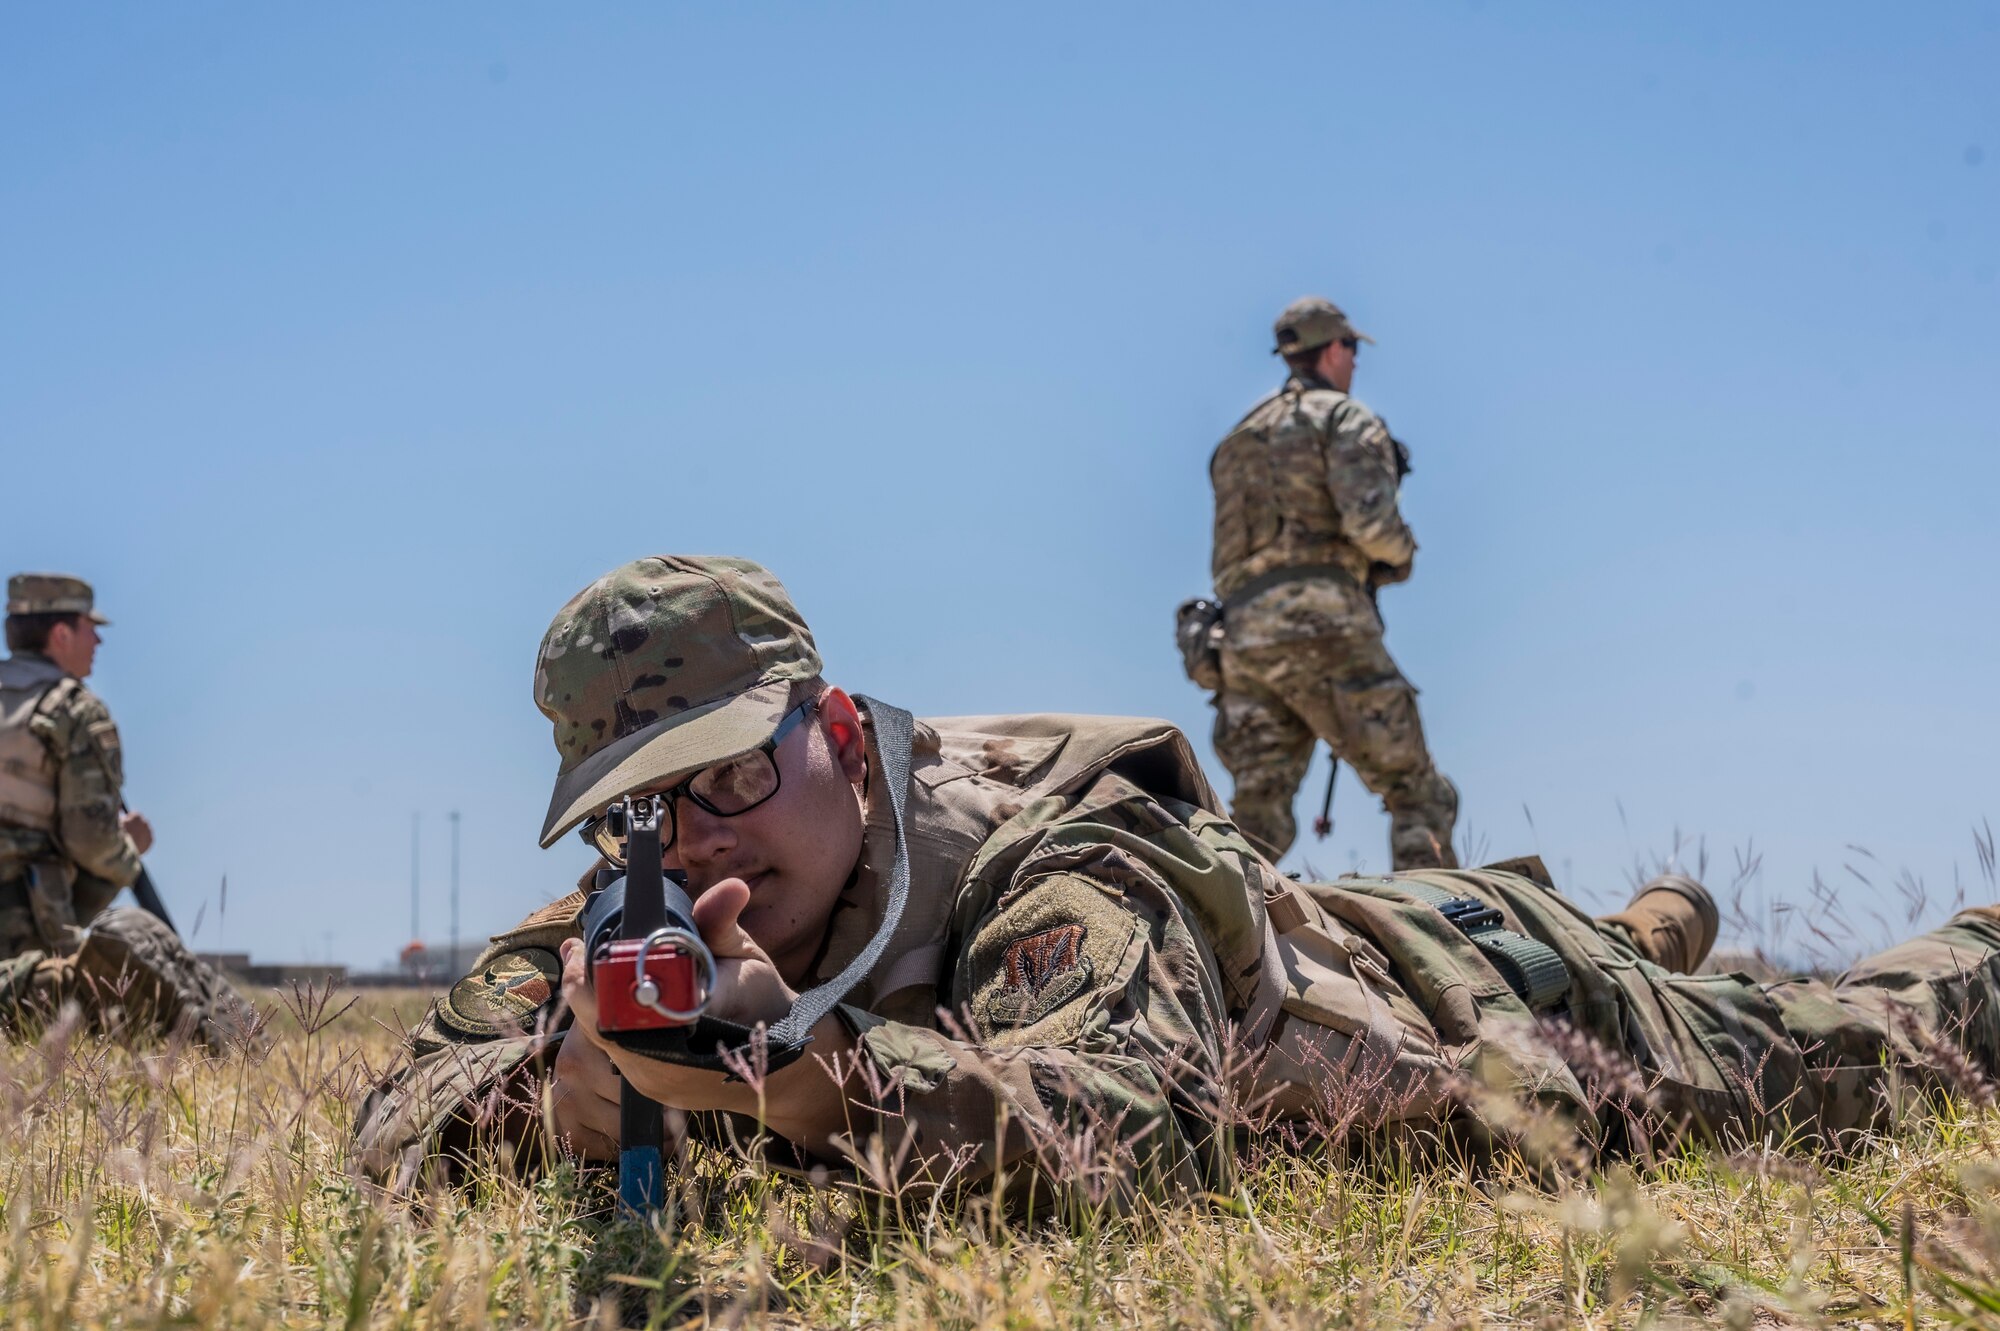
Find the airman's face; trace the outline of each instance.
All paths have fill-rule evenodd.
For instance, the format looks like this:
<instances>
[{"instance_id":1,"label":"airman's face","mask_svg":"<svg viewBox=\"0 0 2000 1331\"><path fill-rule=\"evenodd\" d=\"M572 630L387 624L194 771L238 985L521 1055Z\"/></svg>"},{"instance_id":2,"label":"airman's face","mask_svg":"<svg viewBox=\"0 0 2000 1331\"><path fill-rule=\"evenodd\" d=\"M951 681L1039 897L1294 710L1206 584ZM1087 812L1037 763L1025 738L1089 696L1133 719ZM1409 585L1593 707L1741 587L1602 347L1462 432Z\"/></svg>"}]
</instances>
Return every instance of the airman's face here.
<instances>
[{"instance_id":1,"label":"airman's face","mask_svg":"<svg viewBox=\"0 0 2000 1331\"><path fill-rule=\"evenodd\" d=\"M724 879L742 878L751 895L739 923L775 962L788 981L797 984L819 953L840 895L859 861L865 832L860 786L867 772L866 744L858 714L847 694L831 688L815 714L785 737L773 755L782 782L776 794L747 812L728 817L712 814L687 797L677 800L674 810L676 836L665 856L667 867L686 871L690 896L695 898Z\"/></svg>"},{"instance_id":2,"label":"airman's face","mask_svg":"<svg viewBox=\"0 0 2000 1331\"><path fill-rule=\"evenodd\" d=\"M1338 340L1329 344L1322 352L1318 367L1320 376L1342 393L1350 392L1356 363L1356 346L1350 342Z\"/></svg>"},{"instance_id":3,"label":"airman's face","mask_svg":"<svg viewBox=\"0 0 2000 1331\"><path fill-rule=\"evenodd\" d=\"M66 673L80 680L88 677L93 668L95 651L101 640L97 624L86 615L80 615L54 626L47 640L46 653L51 661Z\"/></svg>"}]
</instances>

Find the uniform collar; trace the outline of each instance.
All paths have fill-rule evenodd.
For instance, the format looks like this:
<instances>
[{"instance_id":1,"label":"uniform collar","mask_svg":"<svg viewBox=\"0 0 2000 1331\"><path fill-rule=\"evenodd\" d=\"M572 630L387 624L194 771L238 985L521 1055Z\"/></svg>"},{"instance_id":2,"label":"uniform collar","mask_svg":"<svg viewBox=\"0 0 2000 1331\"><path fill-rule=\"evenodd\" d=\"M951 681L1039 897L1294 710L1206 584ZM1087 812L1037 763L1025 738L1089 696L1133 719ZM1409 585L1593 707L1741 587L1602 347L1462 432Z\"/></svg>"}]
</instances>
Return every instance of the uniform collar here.
<instances>
[{"instance_id":1,"label":"uniform collar","mask_svg":"<svg viewBox=\"0 0 2000 1331\"><path fill-rule=\"evenodd\" d=\"M66 672L40 652L18 651L6 659L15 668L14 672L23 678L23 682L52 682L68 677Z\"/></svg>"}]
</instances>

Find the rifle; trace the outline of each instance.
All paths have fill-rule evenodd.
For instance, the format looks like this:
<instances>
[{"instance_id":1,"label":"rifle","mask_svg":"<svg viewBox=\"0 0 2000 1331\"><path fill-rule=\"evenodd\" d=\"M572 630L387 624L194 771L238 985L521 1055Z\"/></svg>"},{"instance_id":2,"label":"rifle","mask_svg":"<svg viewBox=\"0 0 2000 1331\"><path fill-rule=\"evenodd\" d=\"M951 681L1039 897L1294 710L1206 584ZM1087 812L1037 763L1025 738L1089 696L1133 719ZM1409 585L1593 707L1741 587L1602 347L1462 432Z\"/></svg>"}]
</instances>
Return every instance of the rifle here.
<instances>
[{"instance_id":1,"label":"rifle","mask_svg":"<svg viewBox=\"0 0 2000 1331\"><path fill-rule=\"evenodd\" d=\"M663 809L657 796L629 795L606 810L607 832L624 842L624 869L600 869L597 890L586 904L583 925L601 1032L625 1049L668 1063L739 1075L753 1059L760 1074L786 1066L804 1053L814 1026L877 964L896 930L909 894L910 862L906 825L914 720L908 713L862 695L858 700L874 727L895 833L895 851L882 918L870 940L840 973L797 996L788 1014L774 1024L751 1027L704 1015L716 975L714 959L695 926L683 874L663 871L661 840ZM661 1108L626 1081L621 1083L619 1210L626 1217L644 1217L660 1209L664 1197ZM587 821L581 832L594 845L594 830Z\"/></svg>"},{"instance_id":2,"label":"rifle","mask_svg":"<svg viewBox=\"0 0 2000 1331\"><path fill-rule=\"evenodd\" d=\"M142 865L137 878L132 885L133 894L141 907L161 921L167 928L178 936L178 931L170 917L150 877L149 871Z\"/></svg>"},{"instance_id":3,"label":"rifle","mask_svg":"<svg viewBox=\"0 0 2000 1331\"><path fill-rule=\"evenodd\" d=\"M178 937L178 930L171 919L146 867L142 863L137 877L131 887L134 896L140 906L159 920ZM121 798L120 808L121 812L130 812L128 807Z\"/></svg>"},{"instance_id":4,"label":"rifle","mask_svg":"<svg viewBox=\"0 0 2000 1331\"><path fill-rule=\"evenodd\" d=\"M621 1076L620 1117L619 1202L622 1215L643 1219L662 1208L664 1196L663 1133L662 1108ZM667 925L660 843L660 818L663 811L657 801L643 797L626 801L621 809L628 827L628 864L620 940L642 942ZM645 951L639 952L635 972L644 976ZM638 983L652 983L650 975Z\"/></svg>"},{"instance_id":5,"label":"rifle","mask_svg":"<svg viewBox=\"0 0 2000 1331\"><path fill-rule=\"evenodd\" d=\"M1329 748L1331 764L1319 816L1314 820L1313 829L1316 839L1325 840L1334 828L1331 815L1339 764L1338 756Z\"/></svg>"},{"instance_id":6,"label":"rifle","mask_svg":"<svg viewBox=\"0 0 2000 1331\"><path fill-rule=\"evenodd\" d=\"M625 869L599 870L595 894L586 908L584 925L600 1031L635 1038L689 1028L700 1021L715 971L714 960L695 928L682 874L667 875L661 863L661 822L668 812L657 796L627 796L603 815L612 835L625 844ZM664 1196L662 1107L620 1076L619 1214L643 1219L662 1208Z\"/></svg>"}]
</instances>

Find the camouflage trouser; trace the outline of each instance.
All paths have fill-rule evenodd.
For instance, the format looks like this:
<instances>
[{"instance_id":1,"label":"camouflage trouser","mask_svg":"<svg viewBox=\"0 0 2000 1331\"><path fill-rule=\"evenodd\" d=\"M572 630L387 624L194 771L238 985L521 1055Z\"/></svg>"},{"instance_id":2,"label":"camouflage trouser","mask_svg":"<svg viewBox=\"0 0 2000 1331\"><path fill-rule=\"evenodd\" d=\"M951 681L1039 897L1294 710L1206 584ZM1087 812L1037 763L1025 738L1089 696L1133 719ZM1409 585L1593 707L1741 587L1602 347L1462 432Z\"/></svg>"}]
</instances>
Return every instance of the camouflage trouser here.
<instances>
[{"instance_id":1,"label":"camouflage trouser","mask_svg":"<svg viewBox=\"0 0 2000 1331\"><path fill-rule=\"evenodd\" d=\"M1960 912L1942 927L1855 964L1833 986L1813 979L1794 979L1766 986L1764 992L1816 1073L1816 1112L1821 1122L1836 1133L1865 1128L1877 1121L1895 1077L1921 1084L1954 1084L1959 1054L1968 1057L1972 1070L1990 1078L2000 1073L2000 908L1984 907Z\"/></svg>"},{"instance_id":2,"label":"camouflage trouser","mask_svg":"<svg viewBox=\"0 0 2000 1331\"><path fill-rule=\"evenodd\" d=\"M1451 840L1457 808L1457 791L1436 769L1425 742L1414 690L1384 647L1381 621L1362 589L1323 578L1281 585L1226 611L1222 674L1213 739L1218 757L1234 778L1232 815L1239 828L1273 860L1282 856L1297 835L1292 806L1317 738L1324 741L1382 801L1391 818L1391 857L1395 869L1456 866Z\"/></svg>"},{"instance_id":3,"label":"camouflage trouser","mask_svg":"<svg viewBox=\"0 0 2000 1331\"><path fill-rule=\"evenodd\" d=\"M52 1017L65 1003L76 1002L93 1028L120 1036L145 1031L168 1035L185 1034L216 1050L254 1034L255 1013L217 969L193 955L170 929L146 911L118 907L98 914L90 923L72 954L52 953L32 945L40 939L0 938L0 1022L15 1030Z\"/></svg>"},{"instance_id":4,"label":"camouflage trouser","mask_svg":"<svg viewBox=\"0 0 2000 1331\"><path fill-rule=\"evenodd\" d=\"M1550 944L1562 955L1573 980L1562 1018L1600 1048L1632 1061L1650 1087L1649 1134L1668 1135L1690 1125L1719 1138L1784 1140L1793 1130L1832 1143L1880 1124L1898 1085L1951 1085L1965 1065L1989 1077L2000 1072L2000 906L1963 911L1942 927L1857 963L1834 983L1801 977L1762 985L1741 974L1678 975L1631 946L1629 929L1590 918L1553 890L1514 874L1487 870L1413 875L1455 894L1477 896L1503 909L1510 926ZM1603 1070L1591 1068L1589 1050L1563 1053L1578 1080L1586 1085ZM1623 1113L1603 1113L1608 1135L1632 1130L1633 1120ZM1547 1082L1528 1066L1522 1080ZM1422 962L1398 956L1405 969Z\"/></svg>"}]
</instances>

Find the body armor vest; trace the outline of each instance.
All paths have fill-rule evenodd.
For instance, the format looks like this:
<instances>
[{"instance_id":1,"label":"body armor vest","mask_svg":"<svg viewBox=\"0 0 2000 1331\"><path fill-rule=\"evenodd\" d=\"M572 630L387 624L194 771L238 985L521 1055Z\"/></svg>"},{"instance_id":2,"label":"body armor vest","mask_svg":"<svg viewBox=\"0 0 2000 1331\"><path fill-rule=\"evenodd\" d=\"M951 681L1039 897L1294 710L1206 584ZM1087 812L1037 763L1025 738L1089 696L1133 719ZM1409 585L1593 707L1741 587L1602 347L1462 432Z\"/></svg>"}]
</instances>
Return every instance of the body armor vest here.
<instances>
[{"instance_id":1,"label":"body armor vest","mask_svg":"<svg viewBox=\"0 0 2000 1331\"><path fill-rule=\"evenodd\" d=\"M1215 502L1212 571L1216 593L1225 599L1253 578L1285 568L1336 565L1364 580L1369 562L1342 534L1341 515L1329 487L1326 445L1330 416L1347 395L1294 379L1252 409L1215 450L1210 467Z\"/></svg>"},{"instance_id":2,"label":"body armor vest","mask_svg":"<svg viewBox=\"0 0 2000 1331\"><path fill-rule=\"evenodd\" d=\"M52 666L12 658L0 663L0 822L53 835L57 808L57 768L49 749L33 724L57 689L63 688L67 678Z\"/></svg>"}]
</instances>

